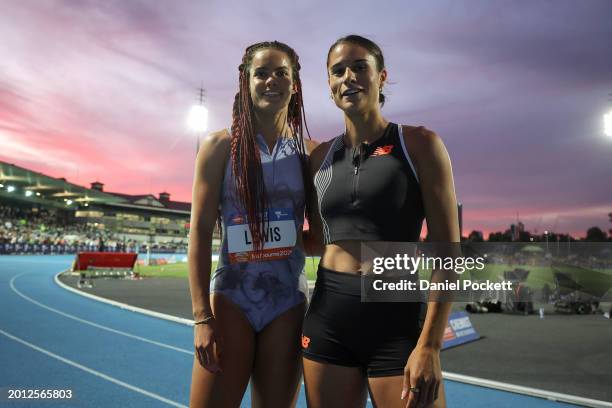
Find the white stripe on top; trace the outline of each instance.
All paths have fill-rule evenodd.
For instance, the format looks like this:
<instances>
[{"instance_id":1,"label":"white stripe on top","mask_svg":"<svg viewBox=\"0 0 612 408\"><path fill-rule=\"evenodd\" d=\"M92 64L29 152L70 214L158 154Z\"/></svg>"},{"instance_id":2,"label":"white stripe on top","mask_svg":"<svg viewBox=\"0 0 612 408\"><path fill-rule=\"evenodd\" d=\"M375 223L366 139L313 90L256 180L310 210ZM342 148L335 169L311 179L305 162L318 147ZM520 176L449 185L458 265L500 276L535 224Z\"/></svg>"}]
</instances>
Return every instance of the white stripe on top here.
<instances>
[{"instance_id":1,"label":"white stripe on top","mask_svg":"<svg viewBox=\"0 0 612 408\"><path fill-rule=\"evenodd\" d=\"M418 175L411 159L408 152L403 135L403 128L401 124L398 124L399 137L404 154L410 166L417 181L418 182L420 183Z\"/></svg>"},{"instance_id":2,"label":"white stripe on top","mask_svg":"<svg viewBox=\"0 0 612 408\"><path fill-rule=\"evenodd\" d=\"M318 207L323 229L324 243L329 244L331 239L328 225L321 212L321 206L323 197L331 183L332 177L332 171L333 157L335 153L344 147L343 138L343 134L334 139L318 171L315 173L314 182L316 188L318 199Z\"/></svg>"}]
</instances>

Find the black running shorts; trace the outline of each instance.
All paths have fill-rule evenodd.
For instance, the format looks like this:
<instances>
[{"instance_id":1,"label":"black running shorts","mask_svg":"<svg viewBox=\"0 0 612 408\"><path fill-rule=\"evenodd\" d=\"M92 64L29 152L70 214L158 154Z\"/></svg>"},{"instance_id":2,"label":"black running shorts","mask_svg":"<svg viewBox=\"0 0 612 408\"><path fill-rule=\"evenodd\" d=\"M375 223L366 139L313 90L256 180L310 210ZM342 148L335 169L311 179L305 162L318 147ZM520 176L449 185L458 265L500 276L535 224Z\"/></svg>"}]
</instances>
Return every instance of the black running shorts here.
<instances>
[{"instance_id":1,"label":"black running shorts","mask_svg":"<svg viewBox=\"0 0 612 408\"><path fill-rule=\"evenodd\" d=\"M403 375L403 370L420 334L426 305L422 303L396 302L361 302L361 276L329 270L319 265L315 289L303 324L302 346L304 358L319 362L337 365L362 368L368 377L375 377Z\"/></svg>"}]
</instances>

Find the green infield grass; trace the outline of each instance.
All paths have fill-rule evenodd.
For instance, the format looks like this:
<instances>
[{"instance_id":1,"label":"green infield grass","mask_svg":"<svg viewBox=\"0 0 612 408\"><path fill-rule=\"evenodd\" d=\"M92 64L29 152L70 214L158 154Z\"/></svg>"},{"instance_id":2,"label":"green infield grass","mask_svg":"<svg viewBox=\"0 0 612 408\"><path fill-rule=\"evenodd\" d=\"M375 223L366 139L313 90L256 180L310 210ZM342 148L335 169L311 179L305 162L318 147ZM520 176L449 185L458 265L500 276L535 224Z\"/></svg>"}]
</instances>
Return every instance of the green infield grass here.
<instances>
[{"instance_id":1,"label":"green infield grass","mask_svg":"<svg viewBox=\"0 0 612 408\"><path fill-rule=\"evenodd\" d=\"M148 266L136 265L134 271L144 277L180 278L188 278L188 268L187 263L173 263L175 264L156 265ZM319 258L315 258L307 257L305 264L306 275L308 280L316 280L316 270L318 266ZM218 263L213 260L211 270L215 270Z\"/></svg>"},{"instance_id":2,"label":"green infield grass","mask_svg":"<svg viewBox=\"0 0 612 408\"><path fill-rule=\"evenodd\" d=\"M541 288L546 284L551 288L555 287L553 268L549 266L540 266L493 264L487 264L482 271L473 271L464 273L459 279L484 280L499 281L503 279L503 272L513 270L517 268L530 270L526 283L534 289ZM566 266L555 267L556 271L565 273L582 286L596 292L600 290L604 291L612 285L612 270L598 271ZM188 278L188 263L175 263L172 264L147 266L137 265L134 271L145 277L178 278ZM305 267L307 280L316 280L316 272L320 258L307 257ZM429 279L429 271L422 271L420 275L421 279ZM212 271L216 268L217 262L212 261Z\"/></svg>"},{"instance_id":3,"label":"green infield grass","mask_svg":"<svg viewBox=\"0 0 612 408\"><path fill-rule=\"evenodd\" d=\"M555 288L554 272L561 272L566 274L572 279L591 292L598 292L612 286L612 270L594 270L565 265L561 266L542 266L495 264L486 264L485 268L481 271L477 270L473 270L460 275L460 280L466 279L484 281L484 280L499 281L503 280L504 272L516 269L522 269L530 271L525 284L535 289L543 288L546 284L551 288ZM430 273L425 272L420 276L427 279L430 277Z\"/></svg>"}]
</instances>

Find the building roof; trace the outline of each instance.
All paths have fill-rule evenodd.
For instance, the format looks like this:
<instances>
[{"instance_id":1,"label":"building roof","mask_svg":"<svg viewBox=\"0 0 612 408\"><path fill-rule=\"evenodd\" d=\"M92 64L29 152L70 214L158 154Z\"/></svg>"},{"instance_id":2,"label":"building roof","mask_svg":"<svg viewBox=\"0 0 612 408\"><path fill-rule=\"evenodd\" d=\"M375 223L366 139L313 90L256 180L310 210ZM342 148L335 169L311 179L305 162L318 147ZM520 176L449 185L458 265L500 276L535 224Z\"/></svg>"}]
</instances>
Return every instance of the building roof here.
<instances>
[{"instance_id":1,"label":"building roof","mask_svg":"<svg viewBox=\"0 0 612 408\"><path fill-rule=\"evenodd\" d=\"M186 212L190 212L191 208L191 203L185 202L166 200L161 199L151 194L135 195L126 194L124 193L109 192L107 193L127 200L131 204L141 206L153 207L157 209L164 208L177 211Z\"/></svg>"},{"instance_id":2,"label":"building roof","mask_svg":"<svg viewBox=\"0 0 612 408\"><path fill-rule=\"evenodd\" d=\"M188 214L192 205L187 202L161 200L152 194L136 195L102 191L77 185L69 182L63 178L56 178L9 163L0 161L0 198L3 198L58 208L75 209L92 204L97 204L110 206L127 207L156 211Z\"/></svg>"}]
</instances>

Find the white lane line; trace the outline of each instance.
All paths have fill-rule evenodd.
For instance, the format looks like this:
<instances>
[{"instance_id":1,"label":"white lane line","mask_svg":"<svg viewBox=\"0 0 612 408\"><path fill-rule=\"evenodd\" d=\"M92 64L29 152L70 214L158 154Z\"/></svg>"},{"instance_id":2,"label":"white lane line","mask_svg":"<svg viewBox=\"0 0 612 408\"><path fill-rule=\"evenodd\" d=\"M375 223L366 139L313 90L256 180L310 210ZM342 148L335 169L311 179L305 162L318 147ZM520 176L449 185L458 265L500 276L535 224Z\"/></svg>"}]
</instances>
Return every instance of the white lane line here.
<instances>
[{"instance_id":1,"label":"white lane line","mask_svg":"<svg viewBox=\"0 0 612 408\"><path fill-rule=\"evenodd\" d=\"M187 319L163 313L141 308L102 297L76 289L63 283L58 277L65 272L60 272L55 275L54 280L56 284L66 290L76 294L99 302L108 304L126 310L169 321L193 327L194 321Z\"/></svg>"},{"instance_id":2,"label":"white lane line","mask_svg":"<svg viewBox=\"0 0 612 408\"><path fill-rule=\"evenodd\" d=\"M453 373L443 371L443 378L450 380L479 386L536 397L558 402L565 402L588 407L603 408L608 408L612 407L612 403L608 402L571 395L511 384Z\"/></svg>"},{"instance_id":3,"label":"white lane line","mask_svg":"<svg viewBox=\"0 0 612 408\"><path fill-rule=\"evenodd\" d=\"M99 302L108 304L122 309L156 318L181 324L193 327L193 320L175 316L168 314L142 308L92 294L72 287L62 282L59 278L59 276L66 272L59 272L54 276L54 280L57 285L64 289L80 296L88 298ZM313 289L315 285L315 280L309 280L308 283L309 290Z\"/></svg>"},{"instance_id":4,"label":"white lane line","mask_svg":"<svg viewBox=\"0 0 612 408\"><path fill-rule=\"evenodd\" d=\"M145 390L112 377L63 357L30 343L22 339L12 335L0 329L0 333L9 338L48 356L66 364L74 367L113 383L133 391L165 403L176 407L187 408L186 406L177 402L170 400L159 395Z\"/></svg>"},{"instance_id":5,"label":"white lane line","mask_svg":"<svg viewBox=\"0 0 612 408\"><path fill-rule=\"evenodd\" d=\"M14 282L16 279L29 273L26 272L15 276L11 279L10 284L11 290L24 299L40 307L87 325L88 325L133 339L141 341L161 347L191 355L195 352L170 345L145 338L108 327L83 319L48 306L33 299L23 294L15 287Z\"/></svg>"}]
</instances>

